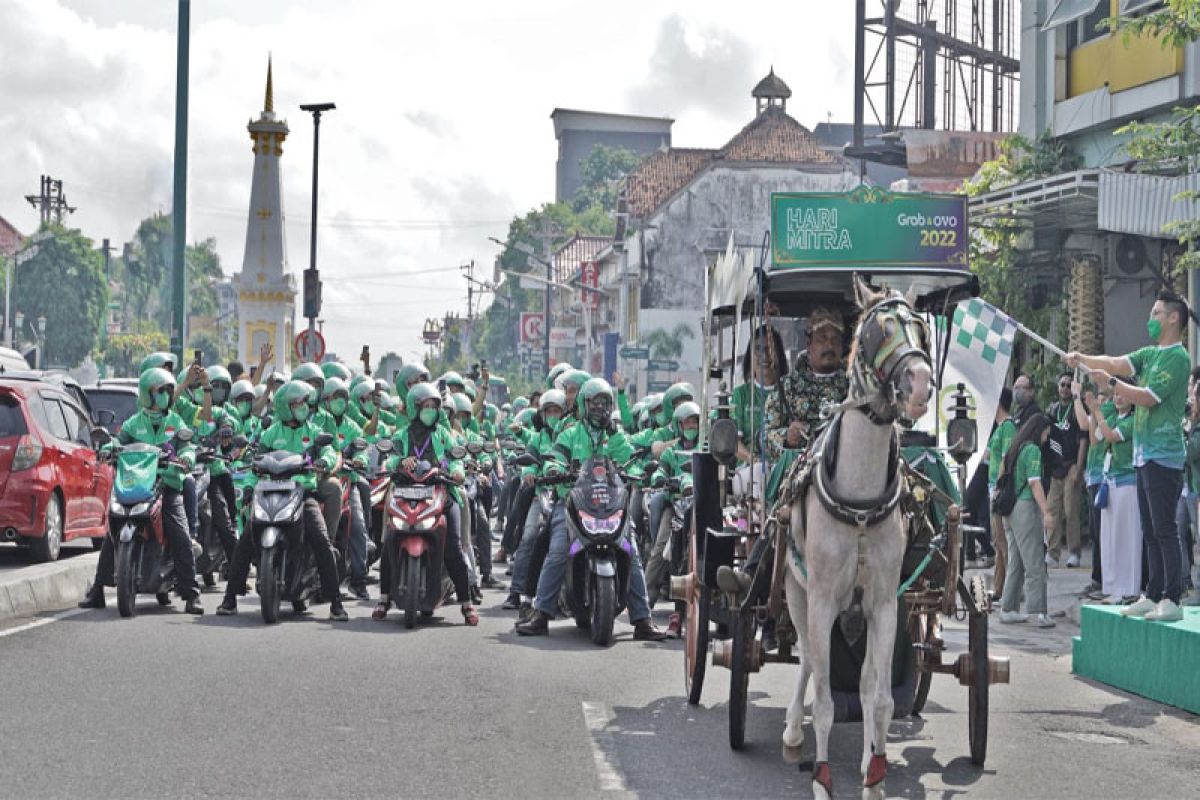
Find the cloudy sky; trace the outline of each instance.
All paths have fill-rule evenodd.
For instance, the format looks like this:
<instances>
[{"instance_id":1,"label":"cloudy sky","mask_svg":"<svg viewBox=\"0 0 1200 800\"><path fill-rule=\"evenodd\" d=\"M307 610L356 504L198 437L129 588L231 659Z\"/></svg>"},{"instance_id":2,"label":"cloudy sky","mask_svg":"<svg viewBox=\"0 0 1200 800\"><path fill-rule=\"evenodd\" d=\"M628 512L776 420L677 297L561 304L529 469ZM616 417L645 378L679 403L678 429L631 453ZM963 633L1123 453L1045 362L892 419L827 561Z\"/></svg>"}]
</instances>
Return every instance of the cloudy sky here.
<instances>
[{"instance_id":1,"label":"cloudy sky","mask_svg":"<svg viewBox=\"0 0 1200 800\"><path fill-rule=\"evenodd\" d=\"M367 342L377 354L393 348L407 358L421 352L418 336L424 317L465 309L465 286L457 266L472 258L490 268L496 251L487 236L503 238L509 218L553 198L556 146L549 114L556 107L673 117L676 146L717 147L753 116L750 89L772 64L794 91L788 110L808 127L827 119L852 120L853 3L843 0L700 2L523 0L443 3L375 0L192 0L189 239L216 238L227 275L241 269L253 155L245 125L261 109L268 52L273 54L276 111L292 125L283 161L290 269L297 274L307 266L311 169L311 121L298 104L331 100L339 106L322 124L319 261L325 286L324 325L331 349L352 356ZM142 217L171 208L176 6L175 0L0 0L0 214L26 233L37 227L36 213L24 200L44 172L62 180L68 199L80 208L70 221L93 239L129 240Z\"/></svg>"}]
</instances>

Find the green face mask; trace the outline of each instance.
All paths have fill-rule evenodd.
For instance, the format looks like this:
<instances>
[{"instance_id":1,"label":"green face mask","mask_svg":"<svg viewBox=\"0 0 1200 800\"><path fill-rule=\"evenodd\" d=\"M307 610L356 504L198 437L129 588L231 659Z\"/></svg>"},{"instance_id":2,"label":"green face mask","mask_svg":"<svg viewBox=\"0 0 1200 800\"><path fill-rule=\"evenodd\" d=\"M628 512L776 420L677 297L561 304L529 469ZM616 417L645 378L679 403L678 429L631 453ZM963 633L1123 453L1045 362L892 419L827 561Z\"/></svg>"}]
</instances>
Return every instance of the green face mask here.
<instances>
[{"instance_id":1,"label":"green face mask","mask_svg":"<svg viewBox=\"0 0 1200 800\"><path fill-rule=\"evenodd\" d=\"M334 398L329 401L328 410L335 416L341 417L345 413L347 406L347 401L343 398Z\"/></svg>"},{"instance_id":2,"label":"green face mask","mask_svg":"<svg viewBox=\"0 0 1200 800\"><path fill-rule=\"evenodd\" d=\"M698 429L685 428L682 432L684 440L690 443L694 442L698 439L699 431Z\"/></svg>"},{"instance_id":3,"label":"green face mask","mask_svg":"<svg viewBox=\"0 0 1200 800\"><path fill-rule=\"evenodd\" d=\"M561 420L561 415L555 415L553 416L545 416L544 421L551 430L556 430L558 425Z\"/></svg>"},{"instance_id":4,"label":"green face mask","mask_svg":"<svg viewBox=\"0 0 1200 800\"><path fill-rule=\"evenodd\" d=\"M421 423L427 427L433 427L437 421L439 410L432 408L425 408L420 410L418 415Z\"/></svg>"},{"instance_id":5,"label":"green face mask","mask_svg":"<svg viewBox=\"0 0 1200 800\"><path fill-rule=\"evenodd\" d=\"M235 409L240 417L244 419L250 416L252 409L252 402L247 400L237 401L235 405Z\"/></svg>"},{"instance_id":6,"label":"green face mask","mask_svg":"<svg viewBox=\"0 0 1200 800\"><path fill-rule=\"evenodd\" d=\"M163 390L162 391L156 392L154 396L154 405L157 410L164 411L170 406L171 400L170 392Z\"/></svg>"},{"instance_id":7,"label":"green face mask","mask_svg":"<svg viewBox=\"0 0 1200 800\"><path fill-rule=\"evenodd\" d=\"M1161 336L1162 332L1162 325L1160 321L1156 319L1149 319L1146 324L1147 329L1150 339L1157 344Z\"/></svg>"},{"instance_id":8,"label":"green face mask","mask_svg":"<svg viewBox=\"0 0 1200 800\"><path fill-rule=\"evenodd\" d=\"M370 417L374 415L375 411L375 404L370 401L365 401L360 403L360 409L365 416Z\"/></svg>"},{"instance_id":9,"label":"green face mask","mask_svg":"<svg viewBox=\"0 0 1200 800\"><path fill-rule=\"evenodd\" d=\"M297 422L303 422L307 420L309 415L309 407L307 403L294 406L291 409L293 417Z\"/></svg>"}]
</instances>

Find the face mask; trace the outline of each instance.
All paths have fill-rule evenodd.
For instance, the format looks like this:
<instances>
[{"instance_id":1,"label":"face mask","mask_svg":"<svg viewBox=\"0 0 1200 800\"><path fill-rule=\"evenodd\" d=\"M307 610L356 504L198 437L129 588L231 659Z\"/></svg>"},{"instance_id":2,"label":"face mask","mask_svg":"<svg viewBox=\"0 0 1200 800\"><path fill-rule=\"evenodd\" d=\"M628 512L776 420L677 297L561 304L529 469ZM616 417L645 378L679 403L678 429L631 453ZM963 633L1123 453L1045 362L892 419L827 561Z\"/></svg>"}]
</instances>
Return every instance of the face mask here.
<instances>
[{"instance_id":1,"label":"face mask","mask_svg":"<svg viewBox=\"0 0 1200 800\"><path fill-rule=\"evenodd\" d=\"M220 405L224 403L227 397L226 390L223 388L214 387L212 393L212 400L214 405Z\"/></svg>"},{"instance_id":2,"label":"face mask","mask_svg":"<svg viewBox=\"0 0 1200 800\"><path fill-rule=\"evenodd\" d=\"M154 407L160 411L165 411L170 406L171 396L169 392L165 391L159 391L154 396Z\"/></svg>"},{"instance_id":3,"label":"face mask","mask_svg":"<svg viewBox=\"0 0 1200 800\"><path fill-rule=\"evenodd\" d=\"M368 417L372 417L375 411L375 406L373 402L368 401L360 403L360 408L364 415Z\"/></svg>"},{"instance_id":4,"label":"face mask","mask_svg":"<svg viewBox=\"0 0 1200 800\"><path fill-rule=\"evenodd\" d=\"M544 420L545 420L546 425L552 429L556 428L561 419L561 415L555 415L553 416L545 416Z\"/></svg>"},{"instance_id":5,"label":"face mask","mask_svg":"<svg viewBox=\"0 0 1200 800\"><path fill-rule=\"evenodd\" d=\"M248 418L252 410L252 403L249 401L239 401L235 404L235 408L238 414L243 418Z\"/></svg>"},{"instance_id":6,"label":"face mask","mask_svg":"<svg viewBox=\"0 0 1200 800\"><path fill-rule=\"evenodd\" d=\"M684 440L690 443L696 441L699 433L698 429L684 429L682 430Z\"/></svg>"},{"instance_id":7,"label":"face mask","mask_svg":"<svg viewBox=\"0 0 1200 800\"><path fill-rule=\"evenodd\" d=\"M427 427L433 427L437 421L439 410L432 408L424 408L419 411L419 419L422 424Z\"/></svg>"},{"instance_id":8,"label":"face mask","mask_svg":"<svg viewBox=\"0 0 1200 800\"><path fill-rule=\"evenodd\" d=\"M344 398L334 398L329 403L329 411L334 415L340 417L346 412L347 402Z\"/></svg>"},{"instance_id":9,"label":"face mask","mask_svg":"<svg viewBox=\"0 0 1200 800\"><path fill-rule=\"evenodd\" d=\"M309 415L309 407L306 403L298 406L293 406L291 410L294 419L298 422L303 422L307 420Z\"/></svg>"},{"instance_id":10,"label":"face mask","mask_svg":"<svg viewBox=\"0 0 1200 800\"><path fill-rule=\"evenodd\" d=\"M1030 390L1024 389L1013 389L1013 399L1016 404L1020 406L1024 406L1027 405L1031 398L1031 394Z\"/></svg>"},{"instance_id":11,"label":"face mask","mask_svg":"<svg viewBox=\"0 0 1200 800\"><path fill-rule=\"evenodd\" d=\"M1156 343L1159 341L1162 333L1162 325L1160 321L1156 319L1149 319L1146 325L1150 340Z\"/></svg>"}]
</instances>

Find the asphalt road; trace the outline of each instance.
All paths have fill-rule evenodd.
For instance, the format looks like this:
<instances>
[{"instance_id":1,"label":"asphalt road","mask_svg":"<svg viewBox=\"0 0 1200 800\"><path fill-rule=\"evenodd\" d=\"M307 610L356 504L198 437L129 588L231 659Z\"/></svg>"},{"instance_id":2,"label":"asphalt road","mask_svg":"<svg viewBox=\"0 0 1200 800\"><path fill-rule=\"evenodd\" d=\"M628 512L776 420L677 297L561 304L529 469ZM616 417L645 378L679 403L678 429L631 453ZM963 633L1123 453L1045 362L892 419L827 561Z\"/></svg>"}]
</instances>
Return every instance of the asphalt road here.
<instances>
[{"instance_id":1,"label":"asphalt road","mask_svg":"<svg viewBox=\"0 0 1200 800\"><path fill-rule=\"evenodd\" d=\"M478 629L463 627L454 608L439 623L407 632L395 614L384 624L370 620L370 604L351 604L349 624L326 622L326 609L264 627L253 595L243 600L236 619L213 615L219 595L204 595L208 614L196 619L142 600L136 619L119 620L110 593L109 609L69 614L27 630L18 619L0 625L0 796L17 798L330 797L613 797L749 798L809 796L809 774L781 762L779 740L794 669L772 664L752 679L746 750L734 754L725 740L727 672L712 669L701 707L688 706L683 698L682 643L636 643L622 622L615 645L602 651L561 621L545 639L521 639L512 632L512 614L498 609L502 593L489 592ZM1012 685L993 689L991 748L986 768L975 768L967 758L965 690L948 677L936 676L925 716L891 724L888 797L1090 798L1180 797L1200 779L1198 718L1071 676L1067 624L1051 632L994 627L993 650L1012 655ZM844 723L833 730L834 777L839 796L857 796L861 726ZM945 633L953 653L965 640L963 628L952 624Z\"/></svg>"}]
</instances>

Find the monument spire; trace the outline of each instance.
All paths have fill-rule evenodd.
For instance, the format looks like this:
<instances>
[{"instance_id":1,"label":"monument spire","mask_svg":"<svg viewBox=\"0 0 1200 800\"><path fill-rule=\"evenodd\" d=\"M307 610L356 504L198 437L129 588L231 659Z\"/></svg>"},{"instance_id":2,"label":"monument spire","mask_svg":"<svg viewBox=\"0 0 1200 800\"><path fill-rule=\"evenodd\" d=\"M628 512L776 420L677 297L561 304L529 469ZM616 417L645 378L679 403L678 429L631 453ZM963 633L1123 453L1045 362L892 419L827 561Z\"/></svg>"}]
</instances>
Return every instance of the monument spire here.
<instances>
[{"instance_id":1,"label":"monument spire","mask_svg":"<svg viewBox=\"0 0 1200 800\"><path fill-rule=\"evenodd\" d=\"M272 69L272 59L269 54L264 106L264 112L268 114L273 114L274 110L273 105L273 92Z\"/></svg>"}]
</instances>

